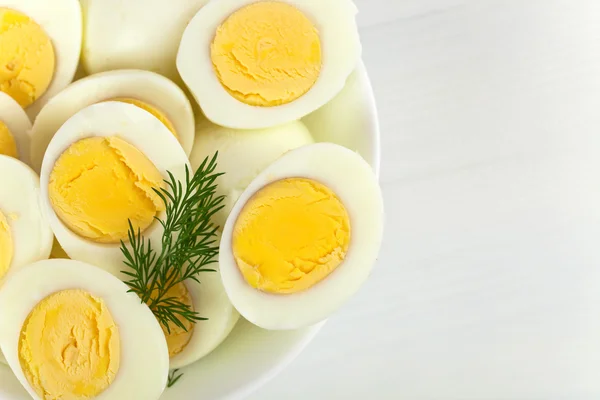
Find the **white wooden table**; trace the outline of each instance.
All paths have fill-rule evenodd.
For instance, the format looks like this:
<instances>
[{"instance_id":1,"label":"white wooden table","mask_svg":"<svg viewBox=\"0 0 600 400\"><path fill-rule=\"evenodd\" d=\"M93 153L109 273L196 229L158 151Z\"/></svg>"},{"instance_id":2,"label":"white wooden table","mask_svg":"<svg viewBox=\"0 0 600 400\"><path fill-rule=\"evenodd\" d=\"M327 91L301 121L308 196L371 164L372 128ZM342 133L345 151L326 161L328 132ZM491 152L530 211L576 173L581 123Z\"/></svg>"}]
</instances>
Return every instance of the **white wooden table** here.
<instances>
[{"instance_id":1,"label":"white wooden table","mask_svg":"<svg viewBox=\"0 0 600 400\"><path fill-rule=\"evenodd\" d=\"M417 0L358 0L365 60L373 82L381 118L383 157L381 180L387 208L386 236L379 263L370 281L343 311L331 319L319 336L290 367L252 397L257 400L282 399L478 399L600 399L600 0L511 0L501 1Z\"/></svg>"}]
</instances>

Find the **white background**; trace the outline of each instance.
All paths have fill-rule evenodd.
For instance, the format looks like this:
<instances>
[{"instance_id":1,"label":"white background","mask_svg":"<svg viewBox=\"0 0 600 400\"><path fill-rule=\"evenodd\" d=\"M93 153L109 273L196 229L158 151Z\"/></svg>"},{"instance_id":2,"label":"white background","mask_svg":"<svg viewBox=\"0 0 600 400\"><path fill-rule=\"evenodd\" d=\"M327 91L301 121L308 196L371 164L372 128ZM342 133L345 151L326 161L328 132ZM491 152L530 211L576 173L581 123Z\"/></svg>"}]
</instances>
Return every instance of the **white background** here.
<instances>
[{"instance_id":1,"label":"white background","mask_svg":"<svg viewBox=\"0 0 600 400\"><path fill-rule=\"evenodd\" d=\"M600 0L564 0L560 1L358 0L365 62L372 78L381 120L383 155L381 181L387 208L386 236L378 266L363 290L330 322L305 352L286 370L251 398L256 400L283 399L545 399L600 399Z\"/></svg>"}]
</instances>

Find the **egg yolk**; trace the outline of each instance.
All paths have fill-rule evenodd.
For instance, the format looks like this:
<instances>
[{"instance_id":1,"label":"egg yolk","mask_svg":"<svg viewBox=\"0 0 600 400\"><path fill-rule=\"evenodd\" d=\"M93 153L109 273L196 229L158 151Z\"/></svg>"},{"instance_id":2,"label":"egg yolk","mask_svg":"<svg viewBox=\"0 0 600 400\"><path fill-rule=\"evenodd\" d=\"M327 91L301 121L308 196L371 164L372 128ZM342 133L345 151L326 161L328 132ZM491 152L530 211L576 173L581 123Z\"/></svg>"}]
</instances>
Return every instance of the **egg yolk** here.
<instances>
[{"instance_id":1,"label":"egg yolk","mask_svg":"<svg viewBox=\"0 0 600 400\"><path fill-rule=\"evenodd\" d=\"M274 182L262 188L246 203L234 224L232 246L237 266L248 284L259 290L276 294L288 294L300 292L309 288L326 278L330 274L342 263L348 250L351 236L350 219L345 207L332 190L320 183L313 180L302 178L290 178Z\"/></svg>"},{"instance_id":2,"label":"egg yolk","mask_svg":"<svg viewBox=\"0 0 600 400\"><path fill-rule=\"evenodd\" d=\"M216 75L226 90L239 101L250 105L268 107L290 103L308 92L316 82L320 74L322 62L321 45L318 31L309 19L299 10L293 6L284 2L262 1L241 8L228 17L218 29L211 45L211 58Z\"/></svg>"},{"instance_id":3,"label":"egg yolk","mask_svg":"<svg viewBox=\"0 0 600 400\"><path fill-rule=\"evenodd\" d=\"M10 227L6 218L4 214L0 210L0 281L8 272L12 260L13 252L13 242Z\"/></svg>"},{"instance_id":4,"label":"egg yolk","mask_svg":"<svg viewBox=\"0 0 600 400\"><path fill-rule=\"evenodd\" d=\"M162 187L163 177L149 159L135 147L116 136L110 137L93 137L80 140L71 145L57 160L51 172L49 182L49 197L54 210L63 223L74 232L83 237L99 243L117 243L128 238L129 220L135 229L145 230L153 221L158 212L164 210L164 204L158 195L152 190Z\"/></svg>"},{"instance_id":5,"label":"egg yolk","mask_svg":"<svg viewBox=\"0 0 600 400\"><path fill-rule=\"evenodd\" d=\"M131 98L115 98L110 101L117 101L134 105L150 113L165 125L177 139L178 136L174 126L164 113L155 107L143 101Z\"/></svg>"},{"instance_id":6,"label":"egg yolk","mask_svg":"<svg viewBox=\"0 0 600 400\"><path fill-rule=\"evenodd\" d=\"M169 331L165 326L161 324L167 343L170 357L173 357L182 352L189 343L193 334L194 324L186 319L179 317L179 320L185 328L184 329L172 322L169 322ZM192 298L186 286L183 282L180 282L167 291L165 298L173 298L173 299L189 306L192 311L194 311ZM154 291L148 305L152 310L151 301L156 298L156 291Z\"/></svg>"},{"instance_id":7,"label":"egg yolk","mask_svg":"<svg viewBox=\"0 0 600 400\"><path fill-rule=\"evenodd\" d=\"M55 54L51 40L40 26L29 17L15 10L0 7L0 90L8 94L24 108L33 103L46 92L53 78L55 67Z\"/></svg>"},{"instance_id":8,"label":"egg yolk","mask_svg":"<svg viewBox=\"0 0 600 400\"><path fill-rule=\"evenodd\" d=\"M3 155L9 156L14 158L18 158L18 152L17 148L16 143L12 134L7 126L0 120L0 154Z\"/></svg>"},{"instance_id":9,"label":"egg yolk","mask_svg":"<svg viewBox=\"0 0 600 400\"><path fill-rule=\"evenodd\" d=\"M65 251L60 245L58 241L54 239L52 248L51 250L50 259L70 259L70 258Z\"/></svg>"},{"instance_id":10,"label":"egg yolk","mask_svg":"<svg viewBox=\"0 0 600 400\"><path fill-rule=\"evenodd\" d=\"M39 302L26 319L21 331L18 350L21 367L28 381L37 394L43 399L53 399L74 400L95 398L110 386L118 372L120 364L120 343L119 330L111 314L102 299L95 297L83 290L69 289L52 294Z\"/></svg>"}]
</instances>

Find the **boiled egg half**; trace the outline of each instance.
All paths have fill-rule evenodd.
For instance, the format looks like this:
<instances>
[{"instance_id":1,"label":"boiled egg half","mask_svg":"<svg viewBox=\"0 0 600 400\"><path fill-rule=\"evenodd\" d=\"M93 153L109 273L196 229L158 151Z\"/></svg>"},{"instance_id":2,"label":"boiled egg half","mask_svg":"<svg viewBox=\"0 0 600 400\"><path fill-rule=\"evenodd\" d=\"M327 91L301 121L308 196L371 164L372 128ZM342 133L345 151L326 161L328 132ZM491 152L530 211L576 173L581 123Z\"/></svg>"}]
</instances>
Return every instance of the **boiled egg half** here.
<instances>
[{"instance_id":1,"label":"boiled egg half","mask_svg":"<svg viewBox=\"0 0 600 400\"><path fill-rule=\"evenodd\" d=\"M29 132L32 126L28 116L18 103L11 97L0 91L0 154L17 158L28 164L30 157L30 143Z\"/></svg>"},{"instance_id":2,"label":"boiled egg half","mask_svg":"<svg viewBox=\"0 0 600 400\"><path fill-rule=\"evenodd\" d=\"M188 163L185 153L173 135L161 121L148 112L136 106L122 102L108 101L86 107L69 118L56 133L48 146L41 169L41 200L48 214L50 224L58 242L70 258L96 265L119 277L124 267L120 241L128 242L129 221L156 245L160 245L162 234L161 226L154 217L164 218L164 203L153 190L163 188L169 170L177 180L185 180L185 169Z\"/></svg>"},{"instance_id":3,"label":"boiled egg half","mask_svg":"<svg viewBox=\"0 0 600 400\"><path fill-rule=\"evenodd\" d=\"M220 276L218 262L209 266L217 271L200 273L198 277L200 284L191 280L181 283L173 288L171 295L191 307L201 317L206 319L194 323L184 322L187 331L180 328L173 324L169 324L170 333L163 327L164 332L168 342L171 359L170 364L171 369L184 367L198 360L211 352L227 337L239 319L239 314L234 308L225 291Z\"/></svg>"},{"instance_id":4,"label":"boiled egg half","mask_svg":"<svg viewBox=\"0 0 600 400\"><path fill-rule=\"evenodd\" d=\"M222 127L203 119L197 124L195 144L190 155L190 163L195 171L205 159L210 157L218 151L218 170L224 173L216 179L216 194L225 196L224 206L213 218L214 223L222 228L236 201L253 179L264 169L287 151L309 144L313 143L312 136L302 122L296 121L269 128L250 130L240 130Z\"/></svg>"},{"instance_id":5,"label":"boiled egg half","mask_svg":"<svg viewBox=\"0 0 600 400\"><path fill-rule=\"evenodd\" d=\"M71 260L45 260L24 267L7 281L0 293L0 346L12 371L33 399L132 399L147 400L158 399L166 386L169 364L167 345L159 325L149 308L118 279L110 274L88 264Z\"/></svg>"},{"instance_id":6,"label":"boiled egg half","mask_svg":"<svg viewBox=\"0 0 600 400\"><path fill-rule=\"evenodd\" d=\"M372 169L359 155L344 147L329 143L319 143L292 150L266 168L246 189L234 207L224 228L219 257L223 285L234 306L247 320L265 329L294 329L309 326L325 319L344 304L360 287L372 270L381 244L383 225L383 203L380 189Z\"/></svg>"},{"instance_id":7,"label":"boiled egg half","mask_svg":"<svg viewBox=\"0 0 600 400\"><path fill-rule=\"evenodd\" d=\"M221 0L210 2L197 13L184 32L177 57L178 71L208 119L217 124L231 128L254 129L276 125L299 119L327 103L343 88L346 80L358 63L361 53L361 48L356 21L357 9L351 0L331 0L325 1L303 0L266 1L246 0Z\"/></svg>"},{"instance_id":8,"label":"boiled egg half","mask_svg":"<svg viewBox=\"0 0 600 400\"><path fill-rule=\"evenodd\" d=\"M86 77L70 85L45 106L36 119L31 132L32 149L31 154L32 165L35 170L39 171L49 143L59 128L72 116L87 106L97 103L114 100L132 104L150 113L160 120L172 135L176 137L187 155L193 146L195 124L193 112L189 101L184 93L175 83L160 75L148 71L134 70L121 70L102 73ZM140 133L143 140L145 134Z\"/></svg>"},{"instance_id":9,"label":"boiled egg half","mask_svg":"<svg viewBox=\"0 0 600 400\"><path fill-rule=\"evenodd\" d=\"M24 108L32 120L44 104L72 81L78 65L82 41L82 18L79 0L0 0L0 67L0 91L8 94Z\"/></svg>"},{"instance_id":10,"label":"boiled egg half","mask_svg":"<svg viewBox=\"0 0 600 400\"><path fill-rule=\"evenodd\" d=\"M25 164L9 156L0 155L0 278L0 290L5 280L26 264L49 258L52 247L53 235L44 209L40 201L40 184L38 176ZM6 362L0 350L0 363ZM0 307L0 314L7 312Z\"/></svg>"},{"instance_id":11,"label":"boiled egg half","mask_svg":"<svg viewBox=\"0 0 600 400\"><path fill-rule=\"evenodd\" d=\"M25 164L11 157L0 155L0 286L15 271L24 265L32 262L48 258L52 248L53 234L40 198L40 182L38 176ZM0 307L0 314L4 312Z\"/></svg>"},{"instance_id":12,"label":"boiled egg half","mask_svg":"<svg viewBox=\"0 0 600 400\"><path fill-rule=\"evenodd\" d=\"M167 3L163 0L81 0L85 24L82 63L86 71L90 74L111 70L136 68L156 72L174 80L179 79L175 63L177 50L184 30L190 20L195 14L209 0L171 0Z\"/></svg>"}]
</instances>

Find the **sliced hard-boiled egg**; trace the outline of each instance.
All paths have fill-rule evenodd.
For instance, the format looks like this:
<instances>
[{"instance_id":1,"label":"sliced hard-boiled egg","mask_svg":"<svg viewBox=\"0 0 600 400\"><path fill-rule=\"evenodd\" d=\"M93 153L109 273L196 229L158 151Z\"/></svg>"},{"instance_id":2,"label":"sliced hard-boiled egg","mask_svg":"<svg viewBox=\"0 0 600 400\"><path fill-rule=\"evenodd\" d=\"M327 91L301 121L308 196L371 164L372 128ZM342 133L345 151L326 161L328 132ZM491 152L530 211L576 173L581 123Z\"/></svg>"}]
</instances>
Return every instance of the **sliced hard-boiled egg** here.
<instances>
[{"instance_id":1,"label":"sliced hard-boiled egg","mask_svg":"<svg viewBox=\"0 0 600 400\"><path fill-rule=\"evenodd\" d=\"M313 143L312 136L302 122L296 121L270 128L251 130L236 130L215 125L204 119L197 124L195 144L190 156L191 167L196 170L206 157L210 157L218 151L218 165L219 171L225 173L217 178L216 194L226 196L223 209L216 213L213 219L214 223L222 228L237 199L250 183L260 172L286 152L305 145Z\"/></svg>"},{"instance_id":2,"label":"sliced hard-boiled egg","mask_svg":"<svg viewBox=\"0 0 600 400\"><path fill-rule=\"evenodd\" d=\"M87 72L91 74L116 69L132 68L154 71L174 80L178 79L175 61L178 47L185 28L192 17L209 0L171 0L167 3L163 0L81 0L85 24L82 62Z\"/></svg>"},{"instance_id":3,"label":"sliced hard-boiled egg","mask_svg":"<svg viewBox=\"0 0 600 400\"><path fill-rule=\"evenodd\" d=\"M129 222L156 246L161 244L162 227L154 218L164 219L164 203L153 190L163 187L168 171L178 180L185 180L185 169L188 163L185 153L175 138L160 120L136 106L122 102L108 101L86 107L67 120L58 131L48 146L41 170L41 198L56 238L70 258L99 266L119 277L123 277L120 272L125 268L119 242L128 243Z\"/></svg>"},{"instance_id":4,"label":"sliced hard-boiled egg","mask_svg":"<svg viewBox=\"0 0 600 400\"><path fill-rule=\"evenodd\" d=\"M165 127L176 137L187 154L191 151L193 145L195 124L193 112L189 101L184 93L175 83L160 75L148 71L134 70L121 70L102 73L86 77L73 83L60 93L47 104L37 117L31 132L32 147L31 158L33 168L39 171L48 145L58 129L73 115L87 106L104 101L116 100L132 104L152 114L162 122ZM141 140L145 136L141 131Z\"/></svg>"},{"instance_id":5,"label":"sliced hard-boiled egg","mask_svg":"<svg viewBox=\"0 0 600 400\"><path fill-rule=\"evenodd\" d=\"M52 249L53 235L45 211L40 200L40 182L38 177L30 168L20 161L8 156L0 155L0 279L0 284L14 272L24 265L36 261L48 258ZM4 311L0 307L0 314Z\"/></svg>"},{"instance_id":6,"label":"sliced hard-boiled egg","mask_svg":"<svg viewBox=\"0 0 600 400\"><path fill-rule=\"evenodd\" d=\"M221 126L246 129L262 128L297 120L326 104L343 88L346 80L356 66L361 54L361 48L356 21L357 9L351 0L316 1L312 0L259 1L253 0L222 0L210 2L197 13L184 32L177 58L177 67L182 78L209 120Z\"/></svg>"},{"instance_id":7,"label":"sliced hard-boiled egg","mask_svg":"<svg viewBox=\"0 0 600 400\"><path fill-rule=\"evenodd\" d=\"M268 167L251 183L235 205L224 228L219 257L220 269L224 286L234 306L249 321L265 329L296 329L314 324L325 319L345 303L360 287L372 270L381 244L383 225L383 205L380 188L370 166L357 154L341 146L329 143L319 143L292 150Z\"/></svg>"},{"instance_id":8,"label":"sliced hard-boiled egg","mask_svg":"<svg viewBox=\"0 0 600 400\"><path fill-rule=\"evenodd\" d=\"M25 112L17 102L5 93L0 92L0 155L5 155L19 159L28 164L30 157L30 145L29 132L32 126L30 120Z\"/></svg>"},{"instance_id":9,"label":"sliced hard-boiled egg","mask_svg":"<svg viewBox=\"0 0 600 400\"><path fill-rule=\"evenodd\" d=\"M0 0L0 67L0 91L7 93L24 108L32 120L44 104L73 80L79 62L82 39L82 22L81 7L78 0Z\"/></svg>"},{"instance_id":10,"label":"sliced hard-boiled egg","mask_svg":"<svg viewBox=\"0 0 600 400\"><path fill-rule=\"evenodd\" d=\"M9 156L0 155L0 169L1 173L0 186L0 289L5 280L13 273L26 264L48 258L52 246L53 234L39 198L40 188L38 176L25 164ZM0 363L6 362L0 350ZM0 313L4 312L0 308Z\"/></svg>"},{"instance_id":11,"label":"sliced hard-boiled egg","mask_svg":"<svg viewBox=\"0 0 600 400\"><path fill-rule=\"evenodd\" d=\"M200 284L191 280L178 284L170 294L187 304L203 318L208 318L194 324L186 323L187 332L171 323L170 327L171 333L163 328L167 341L171 358L170 363L170 369L182 368L204 357L217 347L229 334L239 319L239 314L233 306L226 293L218 271L218 263L211 265L218 272L203 272L198 277Z\"/></svg>"},{"instance_id":12,"label":"sliced hard-boiled egg","mask_svg":"<svg viewBox=\"0 0 600 400\"><path fill-rule=\"evenodd\" d=\"M168 350L161 328L148 307L117 278L91 265L73 260L44 260L24 267L7 281L0 294L0 346L12 370L23 386L34 399L128 399L150 400L159 398L167 383L169 364Z\"/></svg>"}]
</instances>

